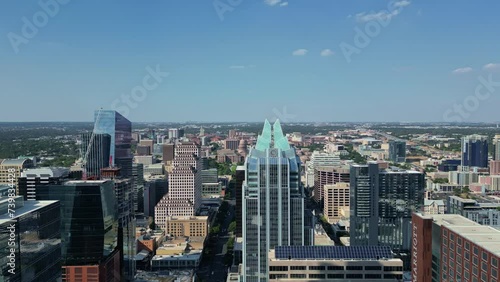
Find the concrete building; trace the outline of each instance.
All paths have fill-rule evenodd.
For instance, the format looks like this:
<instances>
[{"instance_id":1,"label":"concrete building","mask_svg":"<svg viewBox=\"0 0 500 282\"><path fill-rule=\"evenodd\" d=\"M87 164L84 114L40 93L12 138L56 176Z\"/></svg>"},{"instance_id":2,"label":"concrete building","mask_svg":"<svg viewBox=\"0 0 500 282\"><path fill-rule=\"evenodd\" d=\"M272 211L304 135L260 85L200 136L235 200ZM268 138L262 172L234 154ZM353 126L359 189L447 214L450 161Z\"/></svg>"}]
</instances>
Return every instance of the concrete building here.
<instances>
[{"instance_id":1,"label":"concrete building","mask_svg":"<svg viewBox=\"0 0 500 282\"><path fill-rule=\"evenodd\" d=\"M27 169L22 172L18 180L18 187L19 195L23 196L25 200L36 200L36 193L37 187L43 185L56 184L61 184L69 179L70 172L68 168L54 167L46 167L44 168L39 168Z\"/></svg>"},{"instance_id":2,"label":"concrete building","mask_svg":"<svg viewBox=\"0 0 500 282\"><path fill-rule=\"evenodd\" d=\"M227 138L229 139L224 140L224 148L230 150L234 151L238 150L240 144L240 140L239 139L231 138Z\"/></svg>"},{"instance_id":3,"label":"concrete building","mask_svg":"<svg viewBox=\"0 0 500 282\"><path fill-rule=\"evenodd\" d=\"M500 175L500 160L491 160L490 163L490 167L489 165L490 171L490 175Z\"/></svg>"},{"instance_id":4,"label":"concrete building","mask_svg":"<svg viewBox=\"0 0 500 282\"><path fill-rule=\"evenodd\" d=\"M490 203L482 202L482 203L472 199L464 199L460 197L456 196L449 196L447 202L447 213L452 214L458 214L463 216L479 224L497 227L500 226L500 203Z\"/></svg>"},{"instance_id":5,"label":"concrete building","mask_svg":"<svg viewBox=\"0 0 500 282\"><path fill-rule=\"evenodd\" d=\"M143 145L138 145L136 148L136 155L141 156L145 156L152 155L151 147Z\"/></svg>"},{"instance_id":6,"label":"concrete building","mask_svg":"<svg viewBox=\"0 0 500 282\"><path fill-rule=\"evenodd\" d=\"M33 164L32 160L27 158L23 159L5 159L1 161L0 166L0 185L8 185L17 186L18 179L21 175L21 174L25 169L32 168ZM19 190L16 186L16 194L19 195Z\"/></svg>"},{"instance_id":7,"label":"concrete building","mask_svg":"<svg viewBox=\"0 0 500 282\"><path fill-rule=\"evenodd\" d=\"M151 155L146 155L142 156L134 156L134 161L135 163L139 163L145 165L150 165L154 163L154 157Z\"/></svg>"},{"instance_id":8,"label":"concrete building","mask_svg":"<svg viewBox=\"0 0 500 282\"><path fill-rule=\"evenodd\" d=\"M346 183L350 182L350 171L348 167L332 166L319 166L314 169L314 188L313 192L314 196L313 198L317 203L321 203L323 199L324 191L324 185L331 184L335 184L341 182Z\"/></svg>"},{"instance_id":9,"label":"concrete building","mask_svg":"<svg viewBox=\"0 0 500 282\"><path fill-rule=\"evenodd\" d=\"M165 175L165 165L162 163L156 163L158 164L145 165L144 168L144 175L147 176L147 175L154 176L158 176Z\"/></svg>"},{"instance_id":10,"label":"concrete building","mask_svg":"<svg viewBox=\"0 0 500 282\"><path fill-rule=\"evenodd\" d=\"M350 189L350 183L344 183L340 182L335 184L330 184L324 185L324 192L323 203L324 201L323 212L324 216L326 217L329 223L335 223L342 218L341 213L342 208L346 208L349 209L350 195L349 191Z\"/></svg>"},{"instance_id":11,"label":"concrete building","mask_svg":"<svg viewBox=\"0 0 500 282\"><path fill-rule=\"evenodd\" d=\"M424 201L423 210L423 214L427 215L440 214L444 214L446 211L446 205L443 200L431 200L425 199Z\"/></svg>"},{"instance_id":12,"label":"concrete building","mask_svg":"<svg viewBox=\"0 0 500 282\"><path fill-rule=\"evenodd\" d=\"M165 231L169 236L178 237L184 236L187 237L204 237L208 235L208 216L186 217L173 217L169 216L166 220L166 224Z\"/></svg>"},{"instance_id":13,"label":"concrete building","mask_svg":"<svg viewBox=\"0 0 500 282\"><path fill-rule=\"evenodd\" d=\"M493 160L497 160L500 161L500 135L498 134L496 134L493 139Z\"/></svg>"},{"instance_id":14,"label":"concrete building","mask_svg":"<svg viewBox=\"0 0 500 282\"><path fill-rule=\"evenodd\" d=\"M151 155L154 149L154 140L148 139L141 139L139 143L140 146L144 146L149 147L149 151Z\"/></svg>"},{"instance_id":15,"label":"concrete building","mask_svg":"<svg viewBox=\"0 0 500 282\"><path fill-rule=\"evenodd\" d=\"M296 281L347 281L354 282L377 281L402 281L403 275L403 263L401 259L395 258L389 247L373 246L278 246L273 250L269 251L269 270L268 281L285 281L289 282Z\"/></svg>"},{"instance_id":16,"label":"concrete building","mask_svg":"<svg viewBox=\"0 0 500 282\"><path fill-rule=\"evenodd\" d=\"M176 155L173 163L173 171L168 175L169 189L168 194L163 197L155 207L155 218L157 225L161 226L165 229L167 216L195 216L201 205L202 195L201 168L201 162L199 156L200 150L199 146L194 143L185 143L177 145L175 153Z\"/></svg>"},{"instance_id":17,"label":"concrete building","mask_svg":"<svg viewBox=\"0 0 500 282\"><path fill-rule=\"evenodd\" d=\"M310 187L314 186L316 168L326 166L340 166L340 157L338 153L331 153L315 151L311 155L310 160L306 164L306 186Z\"/></svg>"},{"instance_id":18,"label":"concrete building","mask_svg":"<svg viewBox=\"0 0 500 282\"><path fill-rule=\"evenodd\" d=\"M164 144L163 147L163 161L165 165L169 165L173 162L175 155L175 145L173 144Z\"/></svg>"},{"instance_id":19,"label":"concrete building","mask_svg":"<svg viewBox=\"0 0 500 282\"><path fill-rule=\"evenodd\" d=\"M458 215L449 214L425 216L415 212L412 219L413 224L412 231L412 281L450 282L455 281L498 281L499 277L500 243L500 231L488 226L484 226Z\"/></svg>"}]
</instances>

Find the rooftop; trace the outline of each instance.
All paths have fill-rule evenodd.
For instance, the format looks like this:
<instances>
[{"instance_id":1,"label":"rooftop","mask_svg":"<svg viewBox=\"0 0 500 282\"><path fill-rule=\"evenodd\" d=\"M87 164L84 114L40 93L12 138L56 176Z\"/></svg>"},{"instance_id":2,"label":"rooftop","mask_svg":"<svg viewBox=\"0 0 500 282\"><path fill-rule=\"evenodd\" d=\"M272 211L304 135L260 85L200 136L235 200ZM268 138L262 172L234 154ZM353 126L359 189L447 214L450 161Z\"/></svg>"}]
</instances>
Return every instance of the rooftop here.
<instances>
[{"instance_id":1,"label":"rooftop","mask_svg":"<svg viewBox=\"0 0 500 282\"><path fill-rule=\"evenodd\" d=\"M55 201L49 200L51 201L24 201L24 205L14 210L14 215L12 218L9 213L5 213L0 215L0 225L10 221L14 219L15 218L25 215L37 210L58 202L59 201ZM0 202L2 202L8 200L8 198L0 198Z\"/></svg>"},{"instance_id":2,"label":"rooftop","mask_svg":"<svg viewBox=\"0 0 500 282\"><path fill-rule=\"evenodd\" d=\"M393 254L391 250L388 246L277 246L274 251L274 258L271 254L270 259L283 260L341 260L345 259L356 260L370 260L391 259L393 258Z\"/></svg>"},{"instance_id":3,"label":"rooftop","mask_svg":"<svg viewBox=\"0 0 500 282\"><path fill-rule=\"evenodd\" d=\"M57 177L66 177L68 176L70 171L68 168L62 167L46 167L42 168L28 169L22 172L21 175L23 177L30 176L34 176L38 177L42 176Z\"/></svg>"},{"instance_id":4,"label":"rooftop","mask_svg":"<svg viewBox=\"0 0 500 282\"><path fill-rule=\"evenodd\" d=\"M25 159L4 159L1 163L1 165L17 166L21 166L25 163L24 162L28 160L27 158Z\"/></svg>"}]
</instances>

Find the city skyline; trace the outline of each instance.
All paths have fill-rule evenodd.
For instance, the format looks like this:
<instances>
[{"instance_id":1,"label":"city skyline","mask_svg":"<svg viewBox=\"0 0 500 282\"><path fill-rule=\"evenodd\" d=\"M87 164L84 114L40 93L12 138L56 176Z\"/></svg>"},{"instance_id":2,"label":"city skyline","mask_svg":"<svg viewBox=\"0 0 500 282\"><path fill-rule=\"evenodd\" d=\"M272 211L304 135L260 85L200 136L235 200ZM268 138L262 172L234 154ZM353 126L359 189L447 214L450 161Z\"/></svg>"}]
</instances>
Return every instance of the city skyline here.
<instances>
[{"instance_id":1,"label":"city skyline","mask_svg":"<svg viewBox=\"0 0 500 282\"><path fill-rule=\"evenodd\" d=\"M4 39L0 41L0 81L5 88L0 97L14 105L23 105L25 115L17 115L18 107L5 107L0 114L0 120L37 121L92 121L91 111L100 108L117 110L128 119L142 122L202 120L215 122L237 120L258 121L279 118L282 122L351 120L356 121L389 121L396 120L422 122L457 121L470 122L498 120L493 114L500 98L496 95L500 78L500 60L496 54L500 41L495 32L500 20L494 13L500 4L494 1L471 2L465 1L426 3L406 0L362 2L319 1L313 4L303 1L217 1L198 4L179 2L121 3L117 14L117 2L77 1L48 0L41 2L55 4L47 8L38 3L8 2L0 4L1 33ZM124 103L122 94L129 95L137 86L148 90L138 98ZM243 108L234 107L235 100L245 100L248 105ZM311 106L304 105L304 101L316 102ZM187 105L192 111L183 111Z\"/></svg>"}]
</instances>

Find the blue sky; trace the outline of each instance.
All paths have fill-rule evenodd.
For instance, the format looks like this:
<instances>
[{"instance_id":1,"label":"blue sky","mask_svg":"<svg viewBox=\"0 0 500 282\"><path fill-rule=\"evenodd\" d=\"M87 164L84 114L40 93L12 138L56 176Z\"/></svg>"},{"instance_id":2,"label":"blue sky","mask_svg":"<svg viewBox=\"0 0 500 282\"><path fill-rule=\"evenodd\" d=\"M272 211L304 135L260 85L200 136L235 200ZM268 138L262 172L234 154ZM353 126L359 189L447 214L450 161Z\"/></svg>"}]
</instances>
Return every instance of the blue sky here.
<instances>
[{"instance_id":1,"label":"blue sky","mask_svg":"<svg viewBox=\"0 0 500 282\"><path fill-rule=\"evenodd\" d=\"M92 121L95 108L127 108L125 115L132 121L257 121L279 117L288 121L456 121L499 121L500 86L482 87L481 100L474 91L481 83L478 77L500 82L500 2L493 0L478 1L340 0L217 0L197 1L67 0L49 15L44 26L44 10L38 1L11 1L0 1L0 121ZM143 84L143 80L148 74L147 67L169 73L159 81L148 81L155 86L131 106L120 101L122 94L128 95ZM371 29L368 44L356 44L357 28L364 34ZM34 34L23 34L23 16L38 29ZM342 46L357 51L347 60ZM453 105L466 105L460 114ZM53 4L57 0L41 0Z\"/></svg>"}]
</instances>

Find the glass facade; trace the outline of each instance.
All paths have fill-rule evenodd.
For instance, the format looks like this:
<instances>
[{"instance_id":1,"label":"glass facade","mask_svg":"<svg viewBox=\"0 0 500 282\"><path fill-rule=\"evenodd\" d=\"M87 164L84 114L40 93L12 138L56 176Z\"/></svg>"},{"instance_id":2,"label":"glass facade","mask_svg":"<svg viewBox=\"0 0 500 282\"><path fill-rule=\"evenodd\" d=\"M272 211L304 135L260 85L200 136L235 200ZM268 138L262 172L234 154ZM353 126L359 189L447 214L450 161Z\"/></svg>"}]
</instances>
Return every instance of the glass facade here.
<instances>
[{"instance_id":1,"label":"glass facade","mask_svg":"<svg viewBox=\"0 0 500 282\"><path fill-rule=\"evenodd\" d=\"M94 121L98 121L95 124L94 132L98 134L107 134L111 136L110 156L112 157L111 164L122 168L121 172L123 177L129 177L132 173L132 165L131 142L132 138L131 131L131 122L116 111L106 110L97 110L94 115L95 117Z\"/></svg>"},{"instance_id":2,"label":"glass facade","mask_svg":"<svg viewBox=\"0 0 500 282\"><path fill-rule=\"evenodd\" d=\"M117 248L118 234L118 221L115 194L113 181L70 181L62 185L50 185L37 188L37 198L43 200L59 200L61 205L61 219L62 223L61 227L62 243L62 261L63 265L87 265L98 264L105 259Z\"/></svg>"},{"instance_id":3,"label":"glass facade","mask_svg":"<svg viewBox=\"0 0 500 282\"><path fill-rule=\"evenodd\" d=\"M488 143L487 136L476 135L467 136L462 138L462 166L473 167L488 167Z\"/></svg>"},{"instance_id":4,"label":"glass facade","mask_svg":"<svg viewBox=\"0 0 500 282\"><path fill-rule=\"evenodd\" d=\"M12 219L6 214L0 217L0 261L2 274L0 281L52 282L61 277L61 236L60 227L61 223L60 210L60 204L56 201L27 201L25 205L16 210L16 213L21 215ZM8 271L12 268L7 264L11 261L8 256L12 256L10 248L14 248L15 261L14 274ZM16 207L22 206L21 202L17 202ZM12 234L10 226L14 226ZM15 245L11 244L15 241Z\"/></svg>"},{"instance_id":5,"label":"glass facade","mask_svg":"<svg viewBox=\"0 0 500 282\"><path fill-rule=\"evenodd\" d=\"M393 162L405 162L406 156L406 142L404 141L393 141L389 142L389 159Z\"/></svg>"},{"instance_id":6,"label":"glass facade","mask_svg":"<svg viewBox=\"0 0 500 282\"><path fill-rule=\"evenodd\" d=\"M243 281L268 281L268 252L276 246L301 245L309 245L313 242L306 242L305 228L304 215L304 196L300 180L300 161L296 155L294 149L289 147L288 143L283 141L283 136L279 122L275 123L273 135L270 124L266 121L263 132L258 141L255 149L251 150L245 164L246 170L245 181L243 185L243 221L243 264L244 270Z\"/></svg>"},{"instance_id":7,"label":"glass facade","mask_svg":"<svg viewBox=\"0 0 500 282\"><path fill-rule=\"evenodd\" d=\"M94 140L90 149L89 146L92 137L92 133L85 133L81 135L82 140L81 147L81 154L83 159L87 154L87 159L86 168L87 178L94 178L98 179L100 177L101 169L104 168L109 167L110 156L111 138L110 134L94 134ZM87 153L87 149L89 149L88 156Z\"/></svg>"}]
</instances>

